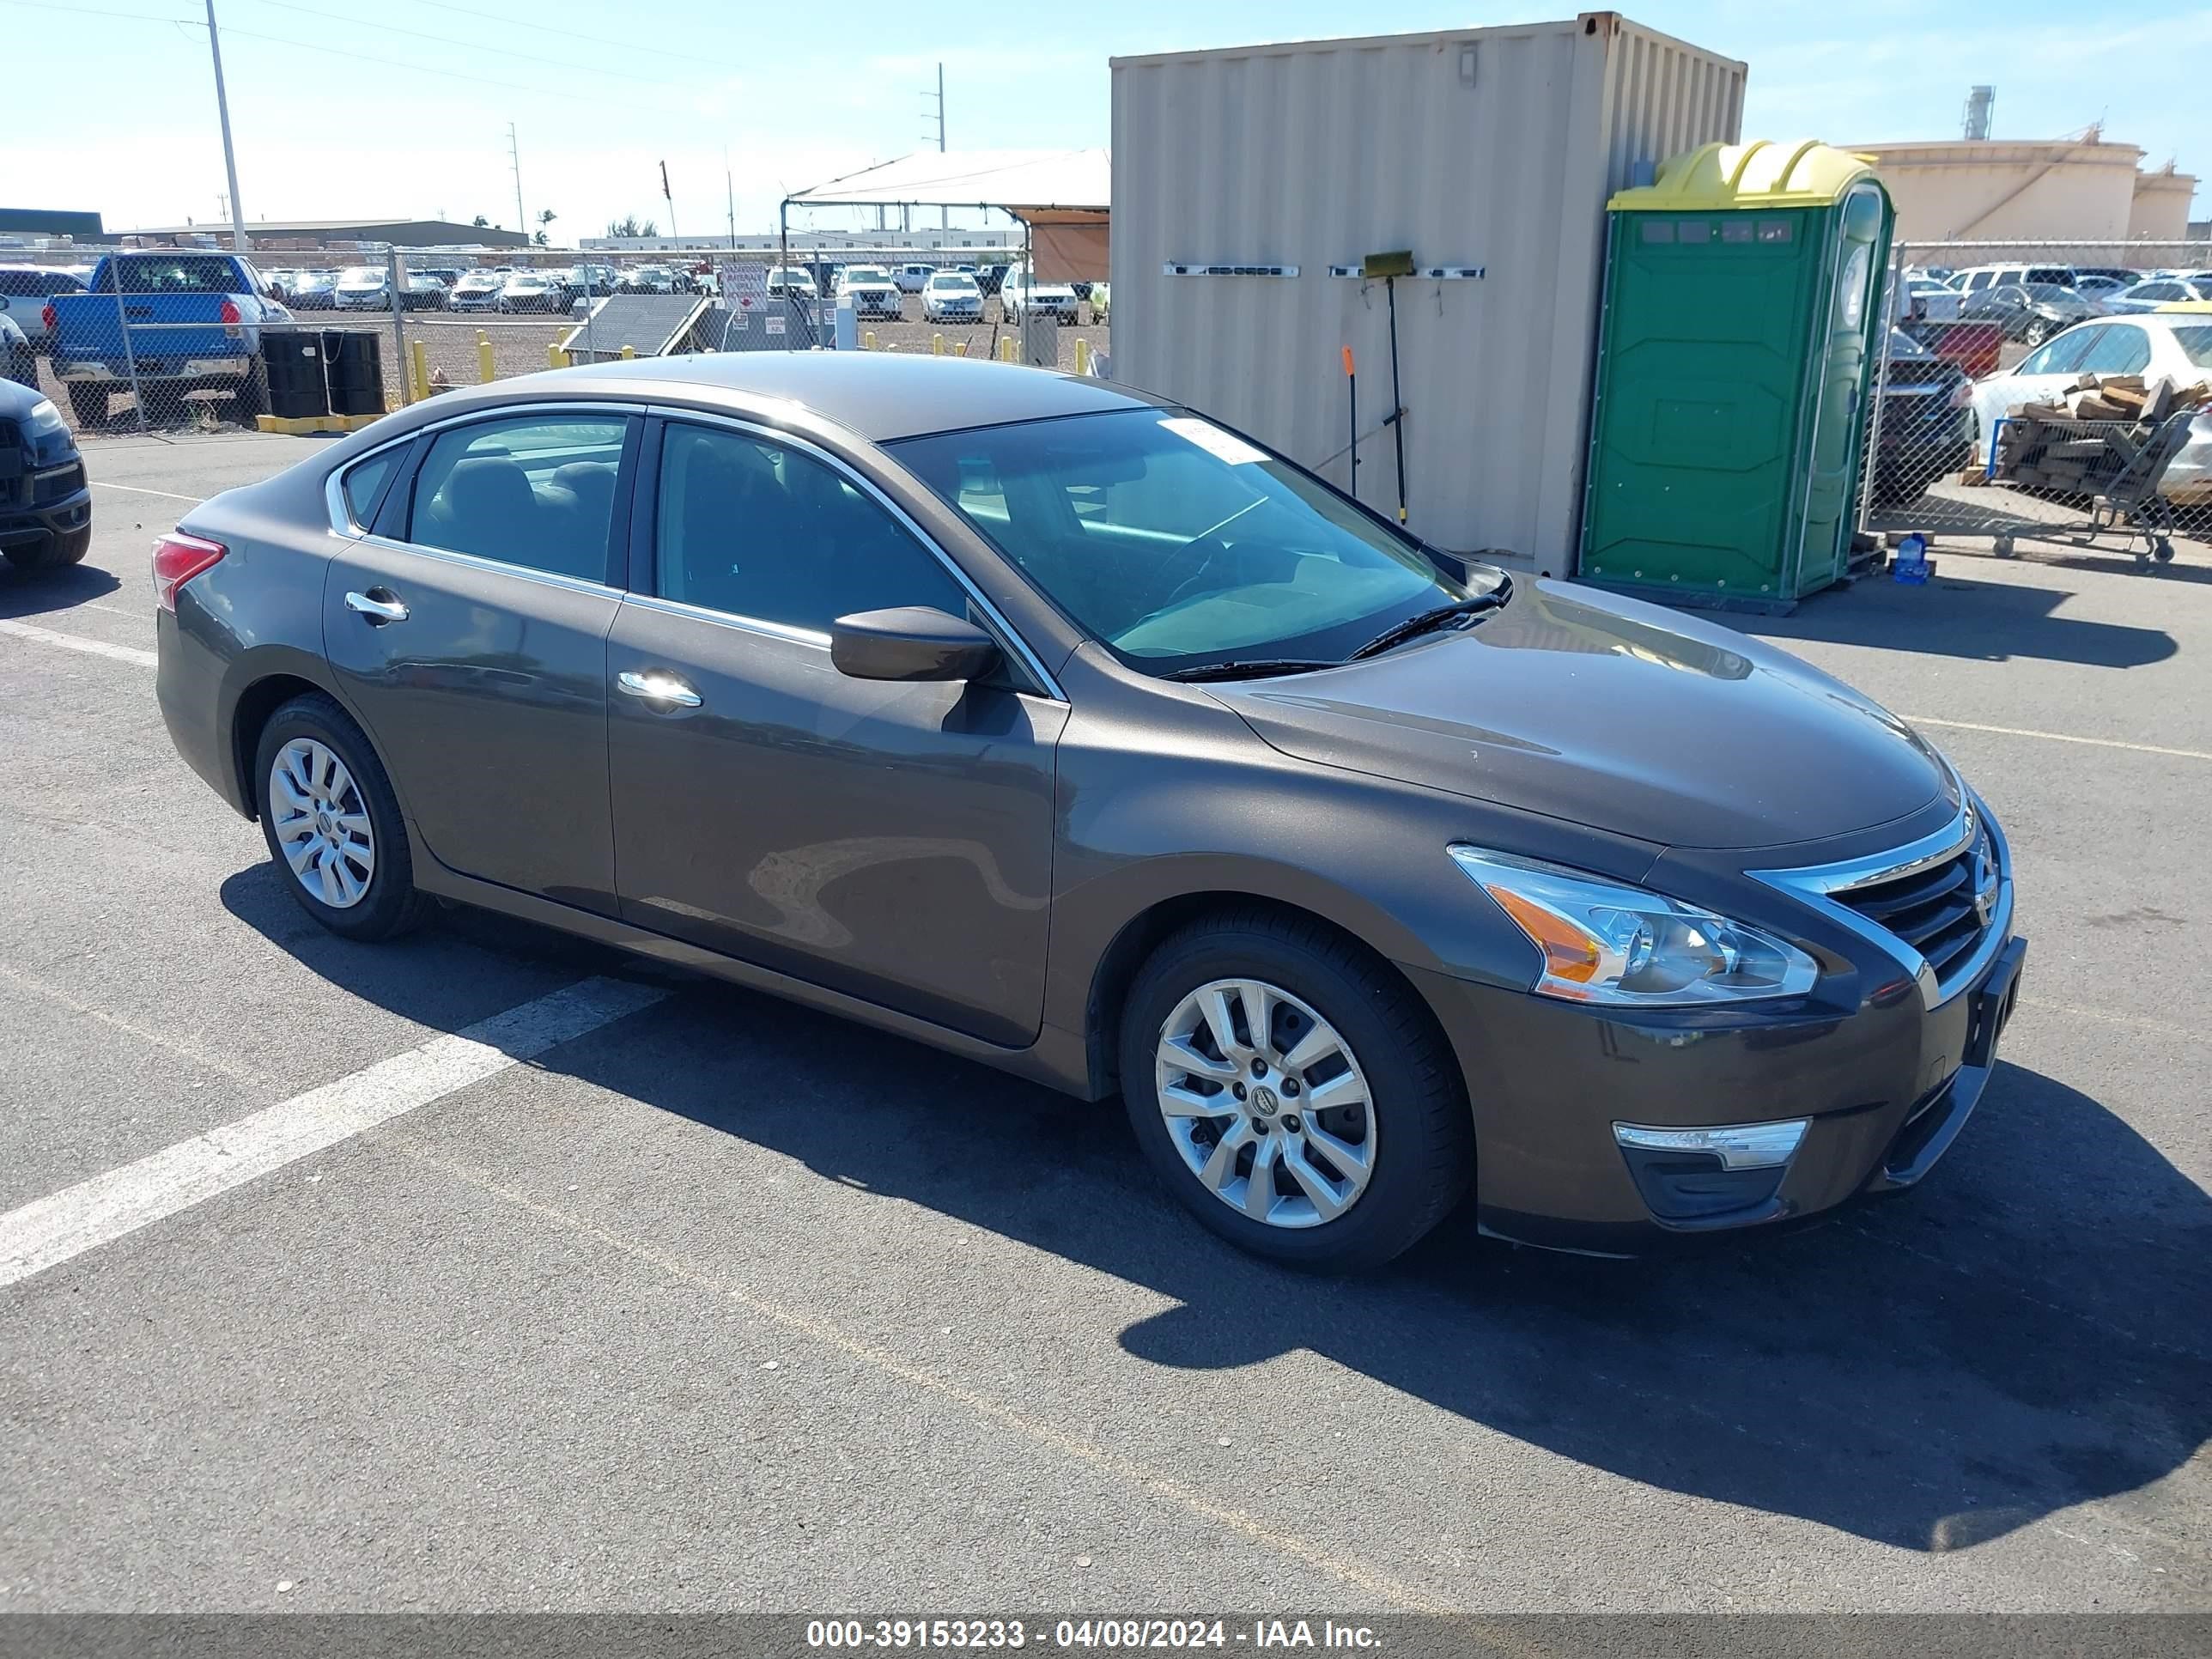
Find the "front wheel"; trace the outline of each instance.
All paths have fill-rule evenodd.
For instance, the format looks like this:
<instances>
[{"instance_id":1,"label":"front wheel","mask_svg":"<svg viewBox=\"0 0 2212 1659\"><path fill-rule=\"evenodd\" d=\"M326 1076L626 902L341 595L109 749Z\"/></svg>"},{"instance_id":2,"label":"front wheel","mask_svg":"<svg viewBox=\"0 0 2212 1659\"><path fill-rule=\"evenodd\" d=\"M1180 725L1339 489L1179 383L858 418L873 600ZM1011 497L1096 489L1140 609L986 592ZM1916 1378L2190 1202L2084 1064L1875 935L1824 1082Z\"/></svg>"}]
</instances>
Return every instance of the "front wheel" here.
<instances>
[{"instance_id":1,"label":"front wheel","mask_svg":"<svg viewBox=\"0 0 2212 1659\"><path fill-rule=\"evenodd\" d=\"M2049 338L2052 331L2049 324L2040 319L2029 323L2023 337L2023 343L2031 348L2040 346Z\"/></svg>"},{"instance_id":2,"label":"front wheel","mask_svg":"<svg viewBox=\"0 0 2212 1659\"><path fill-rule=\"evenodd\" d=\"M1342 1273L1376 1267L1395 1258L1436 1226L1466 1189L1474 1154L1471 1121L1456 1064L1425 1007L1383 963L1318 923L1255 909L1229 913L1194 925L1164 942L1141 971L1124 1006L1119 1054L1124 1103L1146 1154L1175 1196L1207 1228L1253 1253L1308 1271Z\"/></svg>"},{"instance_id":3,"label":"front wheel","mask_svg":"<svg viewBox=\"0 0 2212 1659\"><path fill-rule=\"evenodd\" d=\"M341 936L363 940L386 939L414 928L426 914L428 902L411 884L411 857L398 805L382 766L363 732L332 699L319 692L295 698L279 708L263 730L257 749L258 808L266 844L295 899L321 925Z\"/></svg>"}]
</instances>

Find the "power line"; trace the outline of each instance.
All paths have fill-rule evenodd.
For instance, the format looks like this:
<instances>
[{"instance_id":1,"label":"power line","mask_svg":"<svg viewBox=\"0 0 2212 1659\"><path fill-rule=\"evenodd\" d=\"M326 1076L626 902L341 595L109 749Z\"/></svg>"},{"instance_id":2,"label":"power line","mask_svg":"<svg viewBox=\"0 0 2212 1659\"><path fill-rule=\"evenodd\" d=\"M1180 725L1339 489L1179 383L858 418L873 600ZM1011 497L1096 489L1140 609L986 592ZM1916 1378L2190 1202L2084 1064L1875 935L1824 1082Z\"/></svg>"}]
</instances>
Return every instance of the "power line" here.
<instances>
[{"instance_id":1,"label":"power line","mask_svg":"<svg viewBox=\"0 0 2212 1659\"><path fill-rule=\"evenodd\" d=\"M696 65L698 55L655 48L623 40L562 28L522 18L486 11L441 0L416 0L416 3L424 4L443 12L460 13L515 27L533 29L540 33L564 36L597 45L617 47L629 52L660 56Z\"/></svg>"},{"instance_id":2,"label":"power line","mask_svg":"<svg viewBox=\"0 0 2212 1659\"><path fill-rule=\"evenodd\" d=\"M495 54L578 73L609 76L652 85L661 84L652 77L610 68L546 58L501 46L487 45L380 22L352 15L337 15L313 6L295 3L295 0L258 0L261 4L306 15L327 22L337 22L403 35L468 51Z\"/></svg>"}]
</instances>

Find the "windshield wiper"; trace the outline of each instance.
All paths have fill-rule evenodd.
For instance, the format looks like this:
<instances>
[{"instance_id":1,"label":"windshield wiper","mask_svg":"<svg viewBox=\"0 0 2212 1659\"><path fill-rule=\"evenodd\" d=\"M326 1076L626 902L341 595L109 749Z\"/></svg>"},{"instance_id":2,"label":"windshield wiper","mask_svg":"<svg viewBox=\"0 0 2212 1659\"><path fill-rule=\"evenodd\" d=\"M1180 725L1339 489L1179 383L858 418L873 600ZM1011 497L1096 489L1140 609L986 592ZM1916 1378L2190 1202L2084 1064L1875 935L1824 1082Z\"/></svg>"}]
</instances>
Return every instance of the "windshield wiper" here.
<instances>
[{"instance_id":1,"label":"windshield wiper","mask_svg":"<svg viewBox=\"0 0 2212 1659\"><path fill-rule=\"evenodd\" d=\"M1441 629L1461 618L1473 617L1503 606L1510 596L1511 582L1510 576L1503 576L1495 589L1474 598L1420 612L1392 626L1354 651L1346 660L1354 661L1372 657L1419 635Z\"/></svg>"},{"instance_id":2,"label":"windshield wiper","mask_svg":"<svg viewBox=\"0 0 2212 1659\"><path fill-rule=\"evenodd\" d=\"M1216 680L1232 680L1292 674L1340 666L1340 663L1328 659L1232 659L1194 665L1165 672L1158 677L1164 680L1188 683Z\"/></svg>"}]
</instances>

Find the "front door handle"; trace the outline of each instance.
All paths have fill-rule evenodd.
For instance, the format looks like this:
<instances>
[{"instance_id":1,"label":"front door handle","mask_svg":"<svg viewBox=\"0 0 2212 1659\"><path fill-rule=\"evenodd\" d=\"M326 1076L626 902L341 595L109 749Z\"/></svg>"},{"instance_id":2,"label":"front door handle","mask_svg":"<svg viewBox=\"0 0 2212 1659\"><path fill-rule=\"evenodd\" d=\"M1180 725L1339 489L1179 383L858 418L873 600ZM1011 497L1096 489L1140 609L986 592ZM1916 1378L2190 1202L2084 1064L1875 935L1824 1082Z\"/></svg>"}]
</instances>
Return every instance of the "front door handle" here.
<instances>
[{"instance_id":1,"label":"front door handle","mask_svg":"<svg viewBox=\"0 0 2212 1659\"><path fill-rule=\"evenodd\" d=\"M368 592L348 592L343 598L347 608L363 617L373 627L406 620L410 614L409 607L395 597L377 598L376 594L389 595L390 590L379 588Z\"/></svg>"},{"instance_id":2,"label":"front door handle","mask_svg":"<svg viewBox=\"0 0 2212 1659\"><path fill-rule=\"evenodd\" d=\"M690 708L701 707L702 696L681 678L665 672L623 671L617 675L617 684L623 692L653 702Z\"/></svg>"}]
</instances>

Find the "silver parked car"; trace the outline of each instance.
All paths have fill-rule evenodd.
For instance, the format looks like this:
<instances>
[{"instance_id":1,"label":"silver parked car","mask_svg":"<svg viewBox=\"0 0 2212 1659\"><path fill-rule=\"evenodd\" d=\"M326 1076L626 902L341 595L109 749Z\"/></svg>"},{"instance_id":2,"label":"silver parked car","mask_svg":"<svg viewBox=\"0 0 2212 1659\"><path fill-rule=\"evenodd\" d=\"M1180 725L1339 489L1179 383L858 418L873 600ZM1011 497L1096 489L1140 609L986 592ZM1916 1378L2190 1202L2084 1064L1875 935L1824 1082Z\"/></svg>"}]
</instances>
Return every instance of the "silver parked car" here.
<instances>
[{"instance_id":1,"label":"silver parked car","mask_svg":"<svg viewBox=\"0 0 2212 1659\"><path fill-rule=\"evenodd\" d=\"M46 301L55 295L82 293L87 284L80 278L64 270L27 265L0 265L0 316L13 320L34 351L46 348L48 331L43 314Z\"/></svg>"}]
</instances>

